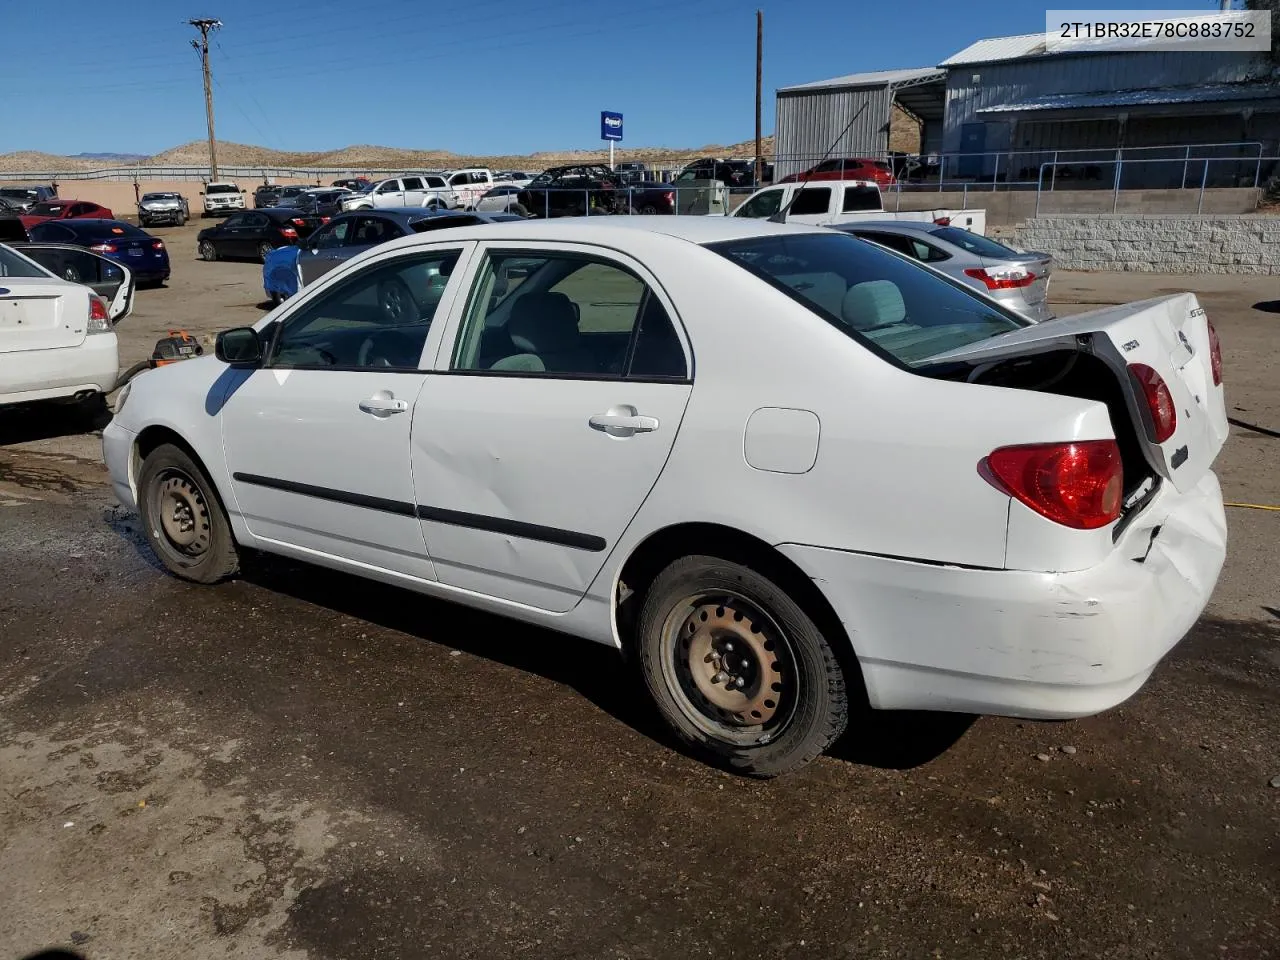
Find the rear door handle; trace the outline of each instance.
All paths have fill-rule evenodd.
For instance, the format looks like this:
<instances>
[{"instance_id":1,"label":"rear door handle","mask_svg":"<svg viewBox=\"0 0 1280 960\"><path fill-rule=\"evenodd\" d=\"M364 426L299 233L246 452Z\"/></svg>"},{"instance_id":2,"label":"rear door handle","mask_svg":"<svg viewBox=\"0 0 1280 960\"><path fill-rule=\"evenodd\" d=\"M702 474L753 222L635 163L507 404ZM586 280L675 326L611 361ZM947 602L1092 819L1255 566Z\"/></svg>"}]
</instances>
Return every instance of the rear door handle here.
<instances>
[{"instance_id":1,"label":"rear door handle","mask_svg":"<svg viewBox=\"0 0 1280 960\"><path fill-rule=\"evenodd\" d=\"M408 408L407 401L395 399L389 391L379 391L371 397L359 402L359 410L379 418L385 418L395 414L405 412Z\"/></svg>"},{"instance_id":2,"label":"rear door handle","mask_svg":"<svg viewBox=\"0 0 1280 960\"><path fill-rule=\"evenodd\" d=\"M606 414L593 415L589 420L590 427L616 437L629 437L639 433L655 432L661 424L657 418L639 415L635 407L627 405L613 406Z\"/></svg>"}]
</instances>

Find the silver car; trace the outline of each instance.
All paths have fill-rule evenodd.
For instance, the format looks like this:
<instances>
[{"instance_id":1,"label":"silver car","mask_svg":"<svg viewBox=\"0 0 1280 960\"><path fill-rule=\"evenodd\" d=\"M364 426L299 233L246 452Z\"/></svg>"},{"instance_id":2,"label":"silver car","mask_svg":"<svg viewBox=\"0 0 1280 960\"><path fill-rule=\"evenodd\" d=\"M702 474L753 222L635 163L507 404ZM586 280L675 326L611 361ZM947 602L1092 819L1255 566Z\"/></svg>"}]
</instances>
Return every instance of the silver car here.
<instances>
[{"instance_id":1,"label":"silver car","mask_svg":"<svg viewBox=\"0 0 1280 960\"><path fill-rule=\"evenodd\" d=\"M862 221L835 225L831 228L853 234L921 262L976 289L1028 319L1039 322L1054 318L1046 299L1053 262L1049 254L1031 252L1021 253L991 239L958 227L940 225L924 221Z\"/></svg>"},{"instance_id":2,"label":"silver car","mask_svg":"<svg viewBox=\"0 0 1280 960\"><path fill-rule=\"evenodd\" d=\"M142 195L137 206L137 213L140 226L147 227L162 224L184 225L190 216L189 204L184 196L176 192L150 192Z\"/></svg>"}]
</instances>

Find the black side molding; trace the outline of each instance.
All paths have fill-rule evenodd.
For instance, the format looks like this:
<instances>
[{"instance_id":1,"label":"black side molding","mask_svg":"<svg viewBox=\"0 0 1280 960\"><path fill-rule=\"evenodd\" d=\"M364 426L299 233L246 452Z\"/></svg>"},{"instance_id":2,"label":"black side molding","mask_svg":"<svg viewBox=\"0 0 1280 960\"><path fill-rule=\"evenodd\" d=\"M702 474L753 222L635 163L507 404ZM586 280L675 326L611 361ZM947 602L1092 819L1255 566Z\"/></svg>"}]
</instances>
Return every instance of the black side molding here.
<instances>
[{"instance_id":1,"label":"black side molding","mask_svg":"<svg viewBox=\"0 0 1280 960\"><path fill-rule=\"evenodd\" d=\"M232 475L236 481L272 489L402 516L549 543L592 552L604 551L608 543L602 537L554 527L397 501L287 480L237 472Z\"/></svg>"}]
</instances>

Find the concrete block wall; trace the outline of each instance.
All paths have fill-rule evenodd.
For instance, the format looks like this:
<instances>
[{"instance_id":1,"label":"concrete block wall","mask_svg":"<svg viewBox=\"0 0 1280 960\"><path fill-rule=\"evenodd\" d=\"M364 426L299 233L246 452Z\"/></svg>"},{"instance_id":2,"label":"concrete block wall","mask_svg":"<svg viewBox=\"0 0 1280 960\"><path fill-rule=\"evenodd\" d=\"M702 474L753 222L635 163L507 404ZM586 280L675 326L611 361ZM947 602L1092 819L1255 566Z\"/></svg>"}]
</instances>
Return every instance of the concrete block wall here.
<instances>
[{"instance_id":1,"label":"concrete block wall","mask_svg":"<svg viewBox=\"0 0 1280 960\"><path fill-rule=\"evenodd\" d=\"M1019 248L1051 253L1059 267L1076 270L1214 274L1280 275L1280 217L1260 215L1228 216L1146 216L1124 215L1076 216L1040 217L1025 221L1014 231L1013 244Z\"/></svg>"}]
</instances>

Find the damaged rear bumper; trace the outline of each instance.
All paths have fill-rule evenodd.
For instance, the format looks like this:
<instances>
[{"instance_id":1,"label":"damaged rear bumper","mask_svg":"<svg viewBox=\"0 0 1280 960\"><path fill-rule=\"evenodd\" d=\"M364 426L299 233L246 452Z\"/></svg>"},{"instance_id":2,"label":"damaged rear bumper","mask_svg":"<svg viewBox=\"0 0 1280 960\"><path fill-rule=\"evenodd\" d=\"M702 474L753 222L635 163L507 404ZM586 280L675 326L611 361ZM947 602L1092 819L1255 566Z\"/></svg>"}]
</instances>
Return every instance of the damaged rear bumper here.
<instances>
[{"instance_id":1,"label":"damaged rear bumper","mask_svg":"<svg viewBox=\"0 0 1280 960\"><path fill-rule=\"evenodd\" d=\"M1209 472L1194 489L1182 494L1168 486L1123 533L1109 559L1089 569L1064 573L969 569L920 563L794 544L780 547L823 591L845 625L859 659L872 706L884 709L932 709L1063 720L1098 713L1124 701L1139 689L1161 659L1193 626L1209 600L1225 558L1226 523L1217 476Z\"/></svg>"}]
</instances>

